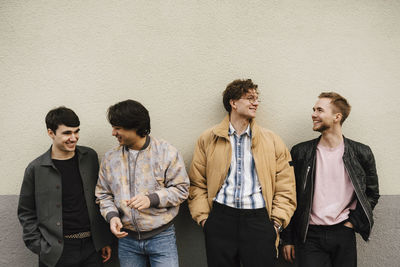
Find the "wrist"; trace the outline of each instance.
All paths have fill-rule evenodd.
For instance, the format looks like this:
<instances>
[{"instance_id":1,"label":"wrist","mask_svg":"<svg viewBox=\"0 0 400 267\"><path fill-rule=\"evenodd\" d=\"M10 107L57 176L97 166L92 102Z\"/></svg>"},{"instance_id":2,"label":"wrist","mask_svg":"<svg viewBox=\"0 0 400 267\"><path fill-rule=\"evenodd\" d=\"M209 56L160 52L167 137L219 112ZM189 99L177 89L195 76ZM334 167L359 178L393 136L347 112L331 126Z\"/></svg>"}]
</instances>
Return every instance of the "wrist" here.
<instances>
[{"instance_id":1,"label":"wrist","mask_svg":"<svg viewBox=\"0 0 400 267\"><path fill-rule=\"evenodd\" d=\"M282 225L275 221L273 221L273 224L278 233L280 233L284 230L283 229Z\"/></svg>"},{"instance_id":2,"label":"wrist","mask_svg":"<svg viewBox=\"0 0 400 267\"><path fill-rule=\"evenodd\" d=\"M110 224L118 220L120 220L120 218L116 216L114 218L113 216L110 220Z\"/></svg>"},{"instance_id":3,"label":"wrist","mask_svg":"<svg viewBox=\"0 0 400 267\"><path fill-rule=\"evenodd\" d=\"M113 212L109 212L106 216L106 220L109 224L111 220L111 219L115 217L119 217L119 216L118 212L117 212L111 211Z\"/></svg>"}]
</instances>

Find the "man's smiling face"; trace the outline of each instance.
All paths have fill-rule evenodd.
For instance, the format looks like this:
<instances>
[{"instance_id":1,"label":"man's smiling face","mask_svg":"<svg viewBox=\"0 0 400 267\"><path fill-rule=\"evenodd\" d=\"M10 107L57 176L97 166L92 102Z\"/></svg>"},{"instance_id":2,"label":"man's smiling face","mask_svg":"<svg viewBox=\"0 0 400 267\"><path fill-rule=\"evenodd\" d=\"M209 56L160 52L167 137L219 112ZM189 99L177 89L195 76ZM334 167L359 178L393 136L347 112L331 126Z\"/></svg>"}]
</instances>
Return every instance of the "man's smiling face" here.
<instances>
[{"instance_id":1,"label":"man's smiling face","mask_svg":"<svg viewBox=\"0 0 400 267\"><path fill-rule=\"evenodd\" d=\"M336 116L337 113L334 112L334 108L332 104L331 103L331 99L329 98L320 98L316 103L313 108L312 118L313 124L313 130L316 131L321 132L321 133L329 129L334 125Z\"/></svg>"},{"instance_id":2,"label":"man's smiling face","mask_svg":"<svg viewBox=\"0 0 400 267\"><path fill-rule=\"evenodd\" d=\"M72 153L75 151L77 143L79 139L79 134L80 128L78 127L69 127L62 124L63 125L59 125L55 132L55 133L50 129L48 129L48 133L51 138L52 138L53 142L53 147L58 151L64 154Z\"/></svg>"},{"instance_id":3,"label":"man's smiling face","mask_svg":"<svg viewBox=\"0 0 400 267\"><path fill-rule=\"evenodd\" d=\"M247 119L252 119L256 117L256 112L259 104L258 97L256 90L250 90L239 99L235 100L231 100L232 110L232 112L234 112L241 117L243 117Z\"/></svg>"}]
</instances>

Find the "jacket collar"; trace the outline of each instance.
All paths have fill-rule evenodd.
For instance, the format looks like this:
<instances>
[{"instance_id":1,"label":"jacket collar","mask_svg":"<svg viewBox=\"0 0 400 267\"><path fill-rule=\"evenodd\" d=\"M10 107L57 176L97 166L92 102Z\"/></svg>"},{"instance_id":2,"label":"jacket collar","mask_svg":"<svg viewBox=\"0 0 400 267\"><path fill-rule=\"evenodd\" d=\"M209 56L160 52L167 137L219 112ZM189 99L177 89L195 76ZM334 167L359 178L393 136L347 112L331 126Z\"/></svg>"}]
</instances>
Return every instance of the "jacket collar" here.
<instances>
[{"instance_id":1,"label":"jacket collar","mask_svg":"<svg viewBox=\"0 0 400 267\"><path fill-rule=\"evenodd\" d=\"M344 143L344 155L342 156L345 156L349 154L352 155L353 153L351 152L350 145L350 140L343 135Z\"/></svg>"},{"instance_id":2,"label":"jacket collar","mask_svg":"<svg viewBox=\"0 0 400 267\"><path fill-rule=\"evenodd\" d=\"M344 148L344 154L350 153L349 152L349 139L347 138L343 135L341 136L343 136ZM311 141L313 142L312 144L313 148L312 151L314 151L314 154L317 148L317 146L322 136L321 134L319 137Z\"/></svg>"},{"instance_id":3,"label":"jacket collar","mask_svg":"<svg viewBox=\"0 0 400 267\"><path fill-rule=\"evenodd\" d=\"M229 127L228 134L230 136L236 133L237 135L236 131L231 123L229 123ZM246 129L242 134L243 136L243 134L247 134L250 138L251 136L251 132L250 125L248 125Z\"/></svg>"},{"instance_id":4,"label":"jacket collar","mask_svg":"<svg viewBox=\"0 0 400 267\"><path fill-rule=\"evenodd\" d=\"M50 166L55 167L51 157L52 146L50 146L50 147L41 157L41 165L44 166ZM78 159L81 160L83 156L84 155L88 153L87 151L82 149L80 146L76 146L75 153L79 154L78 155Z\"/></svg>"},{"instance_id":5,"label":"jacket collar","mask_svg":"<svg viewBox=\"0 0 400 267\"><path fill-rule=\"evenodd\" d=\"M148 135L146 135L146 139L144 144L140 150L144 150L149 146L150 142L150 136ZM129 151L129 150L128 146L124 145L122 151L123 154L125 151Z\"/></svg>"},{"instance_id":6,"label":"jacket collar","mask_svg":"<svg viewBox=\"0 0 400 267\"><path fill-rule=\"evenodd\" d=\"M229 114L227 115L226 115L222 122L215 127L214 126L213 133L217 136L222 137L228 140L229 140L229 128L230 118ZM250 125L252 142L252 147L257 145L260 133L260 127L256 124L255 119L251 119L250 121Z\"/></svg>"}]
</instances>

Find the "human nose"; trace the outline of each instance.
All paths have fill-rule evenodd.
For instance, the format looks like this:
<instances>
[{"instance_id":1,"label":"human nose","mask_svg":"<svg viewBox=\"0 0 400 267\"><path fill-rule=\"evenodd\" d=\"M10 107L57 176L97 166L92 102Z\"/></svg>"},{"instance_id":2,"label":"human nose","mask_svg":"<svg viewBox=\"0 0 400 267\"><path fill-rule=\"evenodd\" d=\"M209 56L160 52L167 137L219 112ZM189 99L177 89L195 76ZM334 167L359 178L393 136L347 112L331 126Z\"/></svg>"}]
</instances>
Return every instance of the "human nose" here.
<instances>
[{"instance_id":1,"label":"human nose","mask_svg":"<svg viewBox=\"0 0 400 267\"><path fill-rule=\"evenodd\" d=\"M316 118L317 117L316 112L317 111L313 111L313 113L311 115L312 119Z\"/></svg>"},{"instance_id":2,"label":"human nose","mask_svg":"<svg viewBox=\"0 0 400 267\"><path fill-rule=\"evenodd\" d=\"M117 132L116 129L113 128L112 131L112 136L116 136Z\"/></svg>"},{"instance_id":3,"label":"human nose","mask_svg":"<svg viewBox=\"0 0 400 267\"><path fill-rule=\"evenodd\" d=\"M74 133L72 133L70 138L72 142L73 141L77 141L79 137L78 134Z\"/></svg>"}]
</instances>

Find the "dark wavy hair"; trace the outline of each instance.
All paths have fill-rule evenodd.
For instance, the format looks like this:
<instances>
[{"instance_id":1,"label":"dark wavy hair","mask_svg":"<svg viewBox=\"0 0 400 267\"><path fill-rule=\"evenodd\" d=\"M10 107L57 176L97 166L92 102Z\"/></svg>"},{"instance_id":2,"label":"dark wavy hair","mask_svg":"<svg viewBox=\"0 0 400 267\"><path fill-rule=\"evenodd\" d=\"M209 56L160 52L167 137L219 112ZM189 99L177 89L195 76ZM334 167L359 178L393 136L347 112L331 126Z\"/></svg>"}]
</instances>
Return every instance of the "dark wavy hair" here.
<instances>
[{"instance_id":1,"label":"dark wavy hair","mask_svg":"<svg viewBox=\"0 0 400 267\"><path fill-rule=\"evenodd\" d=\"M56 131L59 126L60 125L64 125L68 127L77 127L81 124L78 117L73 110L69 109L64 106L60 106L49 111L45 117L45 121L47 129L51 129L56 135Z\"/></svg>"},{"instance_id":2,"label":"dark wavy hair","mask_svg":"<svg viewBox=\"0 0 400 267\"><path fill-rule=\"evenodd\" d=\"M108 122L113 126L121 127L125 129L134 129L139 136L144 137L149 134L151 130L150 123L150 119L148 110L140 103L136 101L128 99L128 100L123 101L109 107L107 114Z\"/></svg>"},{"instance_id":3,"label":"dark wavy hair","mask_svg":"<svg viewBox=\"0 0 400 267\"><path fill-rule=\"evenodd\" d=\"M251 90L255 90L257 94L259 93L257 89L258 85L253 83L251 79L242 80L238 79L237 79L227 85L227 86L223 93L223 103L226 110L230 113L232 108L230 104L230 99L236 100L240 99L240 98Z\"/></svg>"}]
</instances>

